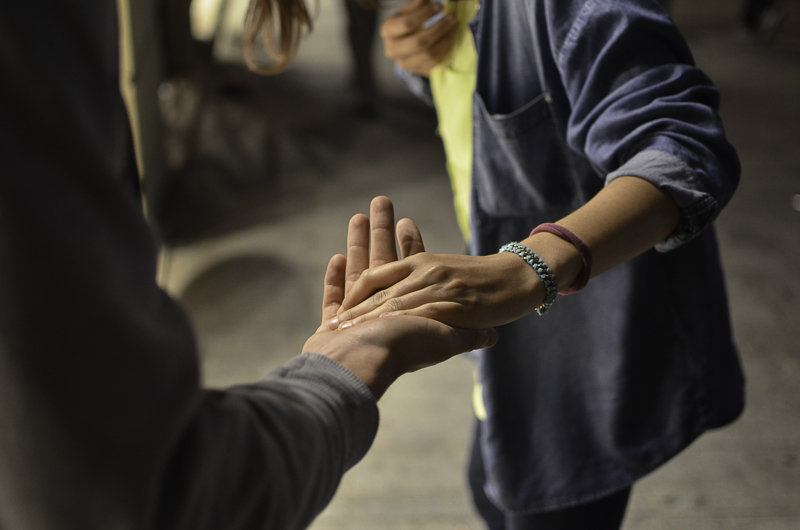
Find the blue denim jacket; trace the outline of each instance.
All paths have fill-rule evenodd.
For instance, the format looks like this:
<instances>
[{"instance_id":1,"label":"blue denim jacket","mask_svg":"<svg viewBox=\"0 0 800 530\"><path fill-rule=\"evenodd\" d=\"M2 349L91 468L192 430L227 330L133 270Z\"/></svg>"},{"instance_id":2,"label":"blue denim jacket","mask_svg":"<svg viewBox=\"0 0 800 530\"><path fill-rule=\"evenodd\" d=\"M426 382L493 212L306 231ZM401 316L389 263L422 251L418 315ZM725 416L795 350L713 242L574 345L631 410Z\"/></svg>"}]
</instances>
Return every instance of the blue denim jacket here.
<instances>
[{"instance_id":1,"label":"blue denim jacket","mask_svg":"<svg viewBox=\"0 0 800 530\"><path fill-rule=\"evenodd\" d=\"M471 26L478 54L477 84L473 102L474 157L472 179L471 252L482 255L496 252L502 244L523 239L538 223L554 222L587 202L606 184L618 176L642 177L670 195L680 209L681 221L676 231L652 250L596 278L579 294L559 298L546 316L531 315L501 328L499 345L476 356L488 417L482 428L480 442L488 478L487 495L506 511L531 513L583 503L625 487L665 462L706 430L734 421L743 408L743 378L731 333L724 282L712 222L732 196L741 172L736 152L726 140L717 111L720 96L708 77L697 68L682 36L655 0L484 0ZM425 80L402 73L411 89L425 98Z\"/></svg>"}]
</instances>

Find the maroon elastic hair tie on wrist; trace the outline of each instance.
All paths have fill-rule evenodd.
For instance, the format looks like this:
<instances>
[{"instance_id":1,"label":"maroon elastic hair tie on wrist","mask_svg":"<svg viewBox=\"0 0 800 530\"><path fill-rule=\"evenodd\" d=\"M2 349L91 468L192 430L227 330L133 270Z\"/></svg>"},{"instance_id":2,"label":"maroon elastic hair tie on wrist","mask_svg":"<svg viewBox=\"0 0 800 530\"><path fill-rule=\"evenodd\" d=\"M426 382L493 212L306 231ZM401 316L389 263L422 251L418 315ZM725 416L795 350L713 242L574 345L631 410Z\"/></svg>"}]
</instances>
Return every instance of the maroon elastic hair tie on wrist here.
<instances>
[{"instance_id":1,"label":"maroon elastic hair tie on wrist","mask_svg":"<svg viewBox=\"0 0 800 530\"><path fill-rule=\"evenodd\" d=\"M540 232L547 232L557 236L564 240L569 242L579 251L583 264L583 268L571 286L560 294L564 295L577 293L585 287L590 279L592 263L592 255L588 246L579 238L569 230L559 225L551 223L543 223L532 230L530 236Z\"/></svg>"}]
</instances>

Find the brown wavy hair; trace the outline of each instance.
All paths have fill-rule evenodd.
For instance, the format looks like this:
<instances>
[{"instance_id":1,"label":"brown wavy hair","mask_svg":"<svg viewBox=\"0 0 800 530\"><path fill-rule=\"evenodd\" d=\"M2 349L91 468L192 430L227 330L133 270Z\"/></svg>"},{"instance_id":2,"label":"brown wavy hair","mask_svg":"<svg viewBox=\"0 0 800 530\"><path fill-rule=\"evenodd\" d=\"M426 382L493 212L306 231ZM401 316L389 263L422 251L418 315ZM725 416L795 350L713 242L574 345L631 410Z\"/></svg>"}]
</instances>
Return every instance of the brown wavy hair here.
<instances>
[{"instance_id":1,"label":"brown wavy hair","mask_svg":"<svg viewBox=\"0 0 800 530\"><path fill-rule=\"evenodd\" d=\"M279 73L287 68L296 55L302 38L314 28L305 0L251 0L245 22L244 57L249 68L255 72L270 75ZM266 51L273 63L272 67L265 68L255 61L255 44L261 37ZM376 10L382 7L382 0L353 0L366 9ZM319 0L317 0L317 11L319 8Z\"/></svg>"},{"instance_id":2,"label":"brown wavy hair","mask_svg":"<svg viewBox=\"0 0 800 530\"><path fill-rule=\"evenodd\" d=\"M254 71L265 74L276 74L286 69L296 55L302 36L313 29L313 23L304 0L251 0L245 22L244 51L245 60L249 68ZM263 41L265 50L274 63L271 67L265 68L257 63L254 56L254 47L260 36Z\"/></svg>"}]
</instances>

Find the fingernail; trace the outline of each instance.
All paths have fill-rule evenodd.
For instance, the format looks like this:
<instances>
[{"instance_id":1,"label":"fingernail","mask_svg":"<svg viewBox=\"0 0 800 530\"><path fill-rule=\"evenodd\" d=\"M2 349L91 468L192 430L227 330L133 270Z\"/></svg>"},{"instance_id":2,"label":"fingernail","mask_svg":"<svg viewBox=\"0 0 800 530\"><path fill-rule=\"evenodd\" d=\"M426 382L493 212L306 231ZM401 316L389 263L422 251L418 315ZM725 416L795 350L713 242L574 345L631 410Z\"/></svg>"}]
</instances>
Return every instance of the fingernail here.
<instances>
[{"instance_id":1,"label":"fingernail","mask_svg":"<svg viewBox=\"0 0 800 530\"><path fill-rule=\"evenodd\" d=\"M441 13L441 12L431 17L422 24L422 29L424 30L428 29L434 25L438 22L445 16L444 13Z\"/></svg>"},{"instance_id":2,"label":"fingernail","mask_svg":"<svg viewBox=\"0 0 800 530\"><path fill-rule=\"evenodd\" d=\"M349 321L347 322L346 322L341 325L341 329L345 329L349 328L353 326L353 323Z\"/></svg>"},{"instance_id":3,"label":"fingernail","mask_svg":"<svg viewBox=\"0 0 800 530\"><path fill-rule=\"evenodd\" d=\"M338 317L335 317L329 321L328 325L331 330L333 330L337 329L339 325L339 321Z\"/></svg>"}]
</instances>

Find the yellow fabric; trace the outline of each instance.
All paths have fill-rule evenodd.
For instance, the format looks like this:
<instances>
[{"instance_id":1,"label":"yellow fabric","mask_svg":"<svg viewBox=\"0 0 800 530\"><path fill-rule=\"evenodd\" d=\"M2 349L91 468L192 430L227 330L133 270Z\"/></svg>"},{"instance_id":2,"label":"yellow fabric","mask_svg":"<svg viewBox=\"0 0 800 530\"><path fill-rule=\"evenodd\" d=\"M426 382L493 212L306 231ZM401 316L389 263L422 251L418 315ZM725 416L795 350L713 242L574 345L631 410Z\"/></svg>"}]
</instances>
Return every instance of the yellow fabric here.
<instances>
[{"instance_id":1,"label":"yellow fabric","mask_svg":"<svg viewBox=\"0 0 800 530\"><path fill-rule=\"evenodd\" d=\"M487 418L487 414L483 397L483 388L478 379L476 370L473 374L474 380L472 398L473 411L477 419L484 422Z\"/></svg>"},{"instance_id":2,"label":"yellow fabric","mask_svg":"<svg viewBox=\"0 0 800 530\"><path fill-rule=\"evenodd\" d=\"M443 11L456 14L459 22L454 47L446 60L432 69L429 76L432 93L438 117L439 133L443 141L447 158L447 167L454 195L454 203L459 226L466 241L470 238L469 222L471 183L471 170L473 154L472 133L472 100L476 79L477 57L472 34L468 26L478 9L478 0L446 0Z\"/></svg>"},{"instance_id":3,"label":"yellow fabric","mask_svg":"<svg viewBox=\"0 0 800 530\"><path fill-rule=\"evenodd\" d=\"M459 23L454 47L446 60L431 70L429 77L431 89L438 117L439 133L443 141L447 158L447 167L454 196L454 202L458 223L466 242L470 240L469 222L471 191L471 173L473 153L472 120L472 101L476 82L477 56L471 31L468 26L478 9L478 0L448 0L444 3L446 12L456 14ZM474 413L479 420L485 421L486 417L482 387L475 374L472 401Z\"/></svg>"}]
</instances>

